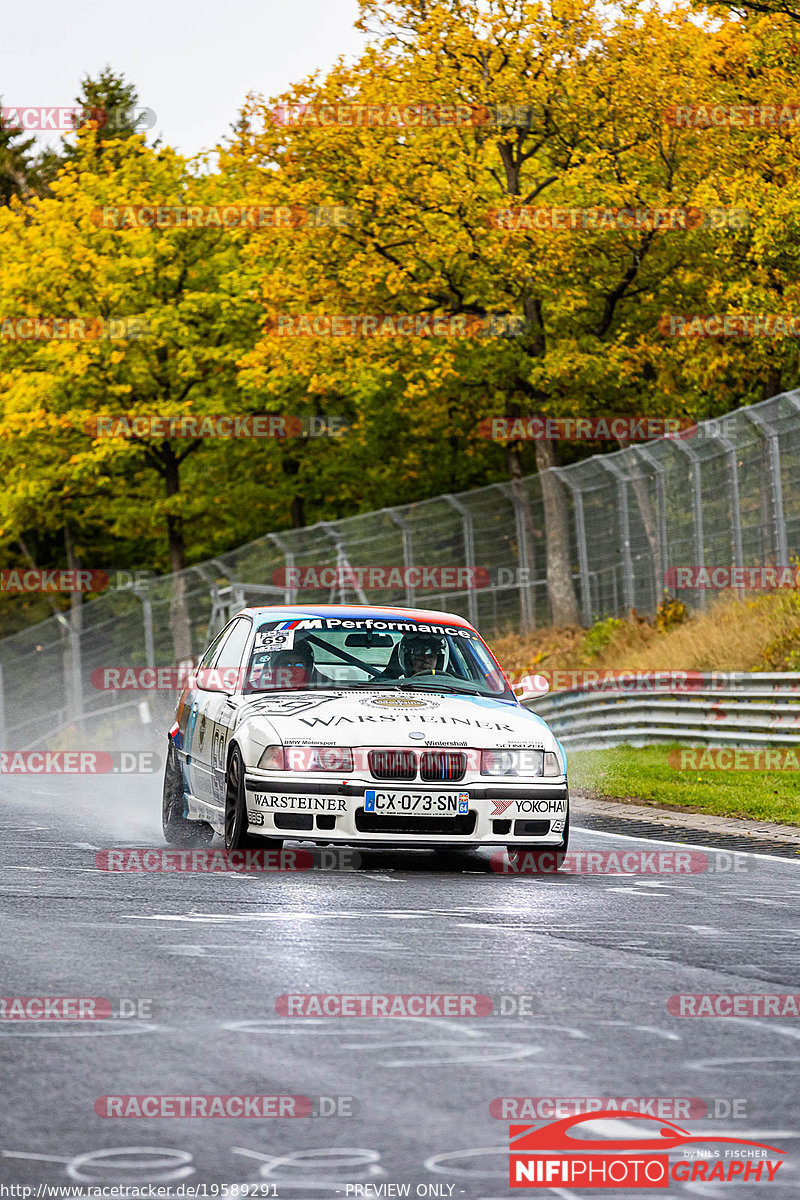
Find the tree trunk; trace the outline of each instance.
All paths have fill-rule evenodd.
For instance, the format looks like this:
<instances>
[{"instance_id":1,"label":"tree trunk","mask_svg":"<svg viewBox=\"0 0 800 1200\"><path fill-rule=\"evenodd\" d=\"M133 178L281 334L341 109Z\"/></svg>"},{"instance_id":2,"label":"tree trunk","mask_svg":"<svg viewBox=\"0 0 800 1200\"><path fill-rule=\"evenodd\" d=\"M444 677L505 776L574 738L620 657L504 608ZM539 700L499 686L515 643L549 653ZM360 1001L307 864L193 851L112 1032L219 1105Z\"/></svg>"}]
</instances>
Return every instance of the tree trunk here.
<instances>
[{"instance_id":1,"label":"tree trunk","mask_svg":"<svg viewBox=\"0 0 800 1200\"><path fill-rule=\"evenodd\" d=\"M536 441L536 458L542 492L545 524L548 590L553 624L559 626L580 625L578 602L573 582L570 558L569 520L569 508L563 486L551 468L557 465L553 440L541 439Z\"/></svg>"},{"instance_id":2,"label":"tree trunk","mask_svg":"<svg viewBox=\"0 0 800 1200\"><path fill-rule=\"evenodd\" d=\"M762 400L770 399L781 392L782 372L780 365L774 364L770 366L767 376L762 385Z\"/></svg>"},{"instance_id":3,"label":"tree trunk","mask_svg":"<svg viewBox=\"0 0 800 1200\"><path fill-rule=\"evenodd\" d=\"M522 515L521 528L521 544L518 548L518 562L520 568L528 567L528 580L534 579L536 574L536 557L535 548L536 540L543 537L542 531L534 527L526 489L524 485L518 445L510 442L507 447L507 465L515 508L518 508ZM528 593L529 601L527 605L522 602L522 592L520 607L523 627L525 632L536 628L536 597L535 590L531 588Z\"/></svg>"},{"instance_id":4,"label":"tree trunk","mask_svg":"<svg viewBox=\"0 0 800 1200\"><path fill-rule=\"evenodd\" d=\"M297 492L292 498L290 509L292 528L296 529L305 527L304 497Z\"/></svg>"}]
</instances>

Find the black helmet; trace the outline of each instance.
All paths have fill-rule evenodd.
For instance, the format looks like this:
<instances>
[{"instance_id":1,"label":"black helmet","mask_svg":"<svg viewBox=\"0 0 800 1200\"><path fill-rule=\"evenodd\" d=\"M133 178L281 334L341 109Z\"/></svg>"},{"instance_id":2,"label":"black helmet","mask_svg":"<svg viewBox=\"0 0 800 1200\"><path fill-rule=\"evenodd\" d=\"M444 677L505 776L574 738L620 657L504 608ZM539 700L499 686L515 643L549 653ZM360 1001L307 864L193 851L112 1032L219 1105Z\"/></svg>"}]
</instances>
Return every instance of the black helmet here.
<instances>
[{"instance_id":1,"label":"black helmet","mask_svg":"<svg viewBox=\"0 0 800 1200\"><path fill-rule=\"evenodd\" d=\"M399 648L399 664L404 675L427 672L443 671L446 659L446 641L443 636L421 633L409 633L404 636Z\"/></svg>"}]
</instances>

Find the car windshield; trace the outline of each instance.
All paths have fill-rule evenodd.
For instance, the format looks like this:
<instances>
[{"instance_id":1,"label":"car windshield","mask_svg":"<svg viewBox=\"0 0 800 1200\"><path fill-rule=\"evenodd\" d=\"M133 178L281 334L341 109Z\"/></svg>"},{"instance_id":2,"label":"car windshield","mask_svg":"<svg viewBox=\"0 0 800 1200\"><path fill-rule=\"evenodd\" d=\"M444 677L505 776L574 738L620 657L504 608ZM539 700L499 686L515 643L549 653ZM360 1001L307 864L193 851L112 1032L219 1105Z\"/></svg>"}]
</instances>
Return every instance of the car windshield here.
<instances>
[{"instance_id":1,"label":"car windshield","mask_svg":"<svg viewBox=\"0 0 800 1200\"><path fill-rule=\"evenodd\" d=\"M266 621L257 626L253 650L246 674L244 690L248 693L316 689L389 689L449 692L513 699L513 693L476 632L459 626L375 619L310 618L298 620Z\"/></svg>"}]
</instances>

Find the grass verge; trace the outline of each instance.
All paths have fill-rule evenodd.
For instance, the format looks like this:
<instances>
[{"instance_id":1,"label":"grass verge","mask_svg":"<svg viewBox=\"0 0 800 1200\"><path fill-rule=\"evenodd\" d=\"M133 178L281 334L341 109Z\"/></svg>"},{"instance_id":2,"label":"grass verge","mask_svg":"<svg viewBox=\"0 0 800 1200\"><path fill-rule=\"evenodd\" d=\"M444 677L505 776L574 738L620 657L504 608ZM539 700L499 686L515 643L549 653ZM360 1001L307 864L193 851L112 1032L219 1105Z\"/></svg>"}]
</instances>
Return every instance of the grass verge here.
<instances>
[{"instance_id":1,"label":"grass verge","mask_svg":"<svg viewBox=\"0 0 800 1200\"><path fill-rule=\"evenodd\" d=\"M788 824L800 825L800 777L797 771L681 770L669 765L668 754L677 747L661 745L641 748L621 747L605 750L572 751L568 755L570 786L600 797L636 800L673 808L721 816Z\"/></svg>"}]
</instances>

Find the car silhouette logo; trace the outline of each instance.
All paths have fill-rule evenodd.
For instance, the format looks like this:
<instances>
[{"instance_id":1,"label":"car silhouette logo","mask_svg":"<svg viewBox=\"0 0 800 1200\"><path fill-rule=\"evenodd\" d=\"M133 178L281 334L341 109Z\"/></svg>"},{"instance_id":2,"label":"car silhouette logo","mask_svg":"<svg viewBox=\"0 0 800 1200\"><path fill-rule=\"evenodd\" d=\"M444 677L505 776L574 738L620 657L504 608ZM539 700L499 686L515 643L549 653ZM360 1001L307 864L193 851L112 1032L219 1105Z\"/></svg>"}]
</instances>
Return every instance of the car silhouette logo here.
<instances>
[{"instance_id":1,"label":"car silhouette logo","mask_svg":"<svg viewBox=\"0 0 800 1200\"><path fill-rule=\"evenodd\" d=\"M773 1146L745 1139L716 1136L695 1136L678 1126L659 1118L639 1113L625 1113L625 1120L649 1121L660 1128L653 1138L632 1138L624 1139L604 1138L597 1140L572 1136L570 1130L586 1121L621 1118L620 1110L613 1109L585 1114L574 1115L538 1128L519 1124L509 1125L510 1149L515 1153L534 1151L568 1151L580 1153L588 1150L607 1151L611 1150L662 1151L685 1145L705 1142L738 1144L762 1148L778 1154L786 1153Z\"/></svg>"}]
</instances>

